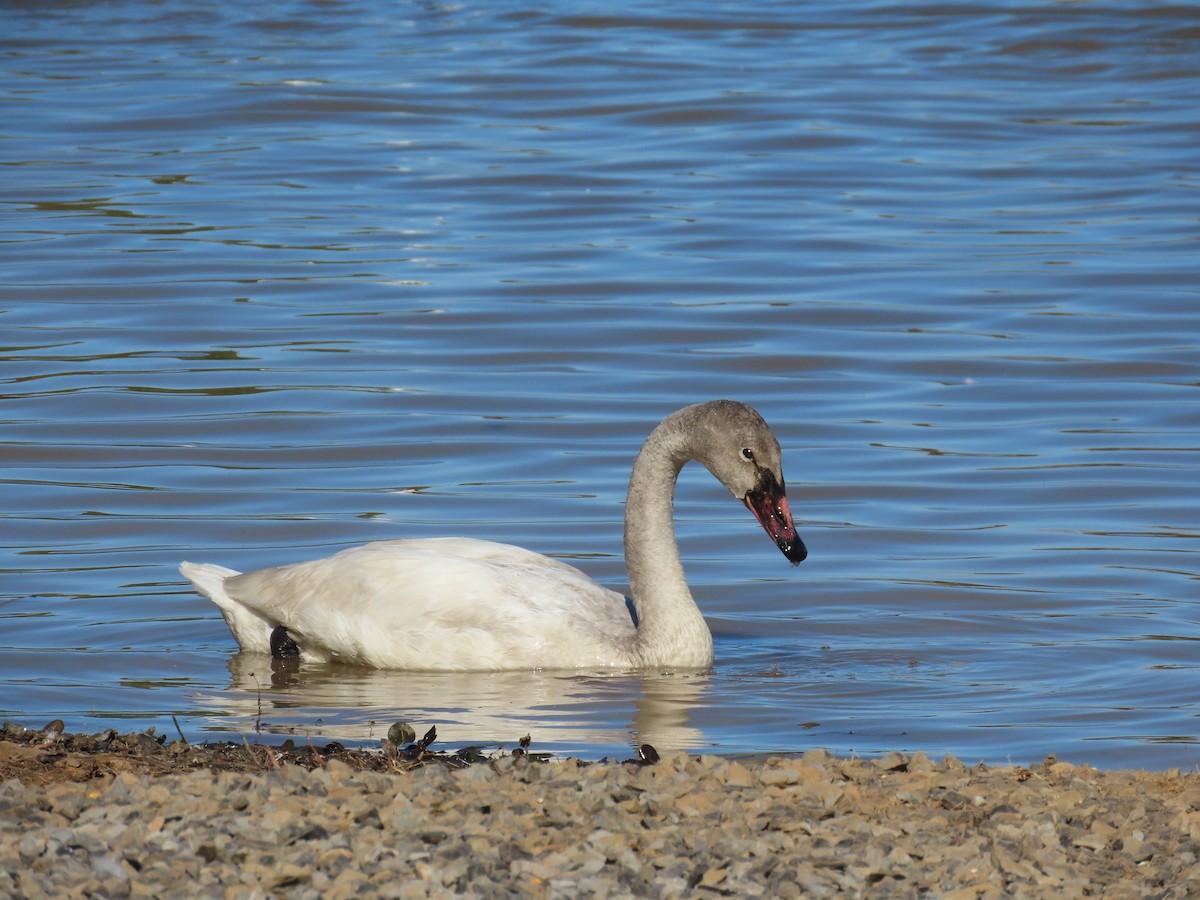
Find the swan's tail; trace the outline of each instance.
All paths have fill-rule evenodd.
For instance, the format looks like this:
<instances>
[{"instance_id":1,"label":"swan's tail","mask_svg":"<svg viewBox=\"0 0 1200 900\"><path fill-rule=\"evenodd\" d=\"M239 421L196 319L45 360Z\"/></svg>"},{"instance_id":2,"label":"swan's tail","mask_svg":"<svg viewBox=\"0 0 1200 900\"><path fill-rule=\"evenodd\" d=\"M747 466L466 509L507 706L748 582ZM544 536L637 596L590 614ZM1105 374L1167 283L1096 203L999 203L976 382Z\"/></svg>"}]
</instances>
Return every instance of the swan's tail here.
<instances>
[{"instance_id":1,"label":"swan's tail","mask_svg":"<svg viewBox=\"0 0 1200 900\"><path fill-rule=\"evenodd\" d=\"M216 564L193 563L184 561L180 564L179 571L191 583L198 593L210 599L217 605L241 649L248 652L270 652L270 637L271 623L229 595L225 585L226 580L242 573Z\"/></svg>"},{"instance_id":2,"label":"swan's tail","mask_svg":"<svg viewBox=\"0 0 1200 900\"><path fill-rule=\"evenodd\" d=\"M198 564L185 561L180 564L179 571L193 586L200 594L220 604L218 597L227 598L224 587L224 579L242 574L234 570L214 564Z\"/></svg>"}]
</instances>

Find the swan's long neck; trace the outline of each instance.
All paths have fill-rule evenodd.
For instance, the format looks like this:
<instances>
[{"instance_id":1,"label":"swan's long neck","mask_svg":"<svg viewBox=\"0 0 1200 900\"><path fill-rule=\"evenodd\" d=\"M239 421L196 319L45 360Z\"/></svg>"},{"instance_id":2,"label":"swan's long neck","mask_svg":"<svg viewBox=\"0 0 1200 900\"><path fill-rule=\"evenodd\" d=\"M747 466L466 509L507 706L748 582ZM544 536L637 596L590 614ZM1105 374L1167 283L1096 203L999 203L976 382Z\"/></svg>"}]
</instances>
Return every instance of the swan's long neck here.
<instances>
[{"instance_id":1,"label":"swan's long neck","mask_svg":"<svg viewBox=\"0 0 1200 900\"><path fill-rule=\"evenodd\" d=\"M693 457L685 423L675 414L658 426L646 441L634 465L626 503L624 545L632 598L638 615L638 626L633 653L641 666L709 667L713 660L712 636L688 589L676 542L673 519L673 501L677 477L684 464Z\"/></svg>"}]
</instances>

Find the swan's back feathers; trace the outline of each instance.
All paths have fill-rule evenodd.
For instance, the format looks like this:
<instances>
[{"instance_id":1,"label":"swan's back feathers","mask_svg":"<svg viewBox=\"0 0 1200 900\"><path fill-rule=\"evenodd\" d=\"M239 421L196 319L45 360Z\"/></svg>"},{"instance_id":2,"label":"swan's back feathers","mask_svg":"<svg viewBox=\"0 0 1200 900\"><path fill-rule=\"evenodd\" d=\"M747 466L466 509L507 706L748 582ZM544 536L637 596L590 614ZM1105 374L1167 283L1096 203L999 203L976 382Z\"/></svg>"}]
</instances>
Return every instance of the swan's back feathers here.
<instances>
[{"instance_id":1,"label":"swan's back feathers","mask_svg":"<svg viewBox=\"0 0 1200 900\"><path fill-rule=\"evenodd\" d=\"M268 651L270 630L283 624L308 659L330 659L379 667L435 670L561 667L565 658L578 666L629 666L635 630L623 597L600 586L568 564L510 545L469 539L445 538L377 542L344 550L328 558L240 574L220 567L185 564L184 573L200 591L218 604L243 650Z\"/></svg>"}]
</instances>

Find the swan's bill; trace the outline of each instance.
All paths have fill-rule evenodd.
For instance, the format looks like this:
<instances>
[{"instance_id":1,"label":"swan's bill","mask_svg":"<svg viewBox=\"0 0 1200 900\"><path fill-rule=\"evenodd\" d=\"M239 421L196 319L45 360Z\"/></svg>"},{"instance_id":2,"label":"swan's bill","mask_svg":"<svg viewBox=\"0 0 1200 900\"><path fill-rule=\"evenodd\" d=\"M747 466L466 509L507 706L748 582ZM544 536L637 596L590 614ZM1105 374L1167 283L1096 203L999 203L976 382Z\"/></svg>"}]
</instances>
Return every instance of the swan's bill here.
<instances>
[{"instance_id":1,"label":"swan's bill","mask_svg":"<svg viewBox=\"0 0 1200 900\"><path fill-rule=\"evenodd\" d=\"M784 489L768 470L764 470L757 489L749 492L744 499L744 503L753 513L762 526L788 560L796 566L807 557L807 550L796 529Z\"/></svg>"}]
</instances>

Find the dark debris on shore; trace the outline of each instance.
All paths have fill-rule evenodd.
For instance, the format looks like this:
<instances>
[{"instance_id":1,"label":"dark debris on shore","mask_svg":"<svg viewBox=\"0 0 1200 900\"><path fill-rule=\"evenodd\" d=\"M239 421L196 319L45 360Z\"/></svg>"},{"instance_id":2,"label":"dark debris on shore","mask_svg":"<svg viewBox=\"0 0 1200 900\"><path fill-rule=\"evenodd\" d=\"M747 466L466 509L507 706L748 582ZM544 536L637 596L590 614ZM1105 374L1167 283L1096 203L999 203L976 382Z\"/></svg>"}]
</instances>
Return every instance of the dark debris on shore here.
<instances>
[{"instance_id":1,"label":"dark debris on shore","mask_svg":"<svg viewBox=\"0 0 1200 900\"><path fill-rule=\"evenodd\" d=\"M168 743L165 735L153 732L121 733L113 728L96 734L68 733L62 720L54 720L41 729L30 729L7 721L0 725L0 781L13 777L28 783L49 784L66 781L80 782L123 773L150 776L176 774L204 769L216 772L257 773L277 770L285 765L310 770L324 767L334 759L354 770L385 773L402 773L430 765L456 770L506 757L523 758L531 762L547 762L555 756L530 749L530 736L521 737L511 751L471 746L454 749L436 748L437 726L431 727L418 739L407 723L396 723L388 734L401 740L382 739L378 748L349 747L337 741L318 743L288 739L278 744L265 744L255 740L192 743L183 738ZM643 766L657 761L659 755L650 744L642 744L636 758L622 761ZM590 765L588 761L572 760L576 765Z\"/></svg>"}]
</instances>

